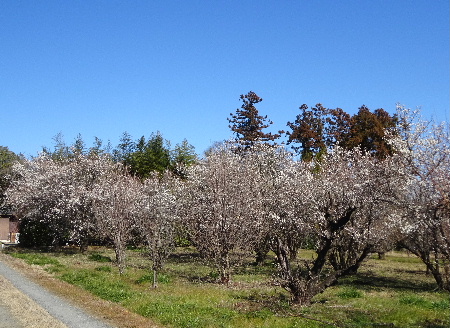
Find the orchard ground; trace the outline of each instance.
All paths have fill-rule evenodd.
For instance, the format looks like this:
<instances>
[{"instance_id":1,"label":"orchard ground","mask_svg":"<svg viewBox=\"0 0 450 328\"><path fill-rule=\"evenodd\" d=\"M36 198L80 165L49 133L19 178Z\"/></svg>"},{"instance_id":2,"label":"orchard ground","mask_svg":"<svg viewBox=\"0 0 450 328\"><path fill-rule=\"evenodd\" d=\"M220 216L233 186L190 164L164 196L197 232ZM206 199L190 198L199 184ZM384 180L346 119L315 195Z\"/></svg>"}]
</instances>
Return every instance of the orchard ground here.
<instances>
[{"instance_id":1,"label":"orchard ground","mask_svg":"<svg viewBox=\"0 0 450 328\"><path fill-rule=\"evenodd\" d=\"M442 328L450 326L450 302L448 293L437 291L433 277L426 274L424 265L417 257L402 251L388 253L385 260L380 260L374 255L364 262L357 274L346 278L315 297L311 306L303 307L291 305L289 294L277 285L275 258L270 256L262 266L254 266L251 259L235 270L231 283L227 287L216 283L217 275L214 269L206 265L194 248L178 247L158 277L159 288L152 288L153 276L150 263L142 249L129 249L127 255L127 269L121 276L113 260L114 250L103 247L91 247L83 254L72 248L63 249L57 252L19 249L8 249L6 253L15 258L2 255L23 272L31 273L39 283L80 304L123 327L346 327L427 327ZM310 259L313 255L313 251L303 250L298 256Z\"/></svg>"}]
</instances>

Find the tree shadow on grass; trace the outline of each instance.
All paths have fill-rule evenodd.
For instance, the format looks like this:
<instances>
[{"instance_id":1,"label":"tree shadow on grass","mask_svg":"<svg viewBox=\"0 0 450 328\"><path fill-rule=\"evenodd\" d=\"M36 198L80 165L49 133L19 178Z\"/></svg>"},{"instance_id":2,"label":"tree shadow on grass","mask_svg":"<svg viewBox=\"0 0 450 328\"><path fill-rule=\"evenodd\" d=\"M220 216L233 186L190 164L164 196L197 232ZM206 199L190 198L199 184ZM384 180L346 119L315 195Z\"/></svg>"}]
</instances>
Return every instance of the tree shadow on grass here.
<instances>
[{"instance_id":1,"label":"tree shadow on grass","mask_svg":"<svg viewBox=\"0 0 450 328\"><path fill-rule=\"evenodd\" d=\"M390 277L380 276L376 275L372 273L366 273L362 274L358 273L352 276L341 279L338 284L342 286L351 286L362 290L369 291L375 291L385 289L395 289L401 291L424 292L430 291L436 289L435 283L425 282L418 280L414 281Z\"/></svg>"},{"instance_id":2,"label":"tree shadow on grass","mask_svg":"<svg viewBox=\"0 0 450 328\"><path fill-rule=\"evenodd\" d=\"M191 263L198 260L202 258L198 252L192 251L186 251L182 253L173 253L169 255L167 262L170 263L177 263L175 264L182 263Z\"/></svg>"},{"instance_id":3,"label":"tree shadow on grass","mask_svg":"<svg viewBox=\"0 0 450 328\"><path fill-rule=\"evenodd\" d=\"M288 294L281 292L267 292L259 290L237 290L232 293L232 298L236 300L235 305L236 310L249 314L263 310L271 311L273 314L289 316L296 311L291 308L291 300Z\"/></svg>"},{"instance_id":4,"label":"tree shadow on grass","mask_svg":"<svg viewBox=\"0 0 450 328\"><path fill-rule=\"evenodd\" d=\"M426 320L426 321L422 323L421 327L428 328L448 328L448 322L446 322L442 320L437 319L435 320Z\"/></svg>"},{"instance_id":5,"label":"tree shadow on grass","mask_svg":"<svg viewBox=\"0 0 450 328\"><path fill-rule=\"evenodd\" d=\"M178 277L186 280L192 283L210 283L216 280L210 267L205 264L205 259L198 252L191 250L187 249L182 252L178 253L173 253L168 257L165 268L165 271L170 273ZM176 266L170 266L171 264Z\"/></svg>"}]
</instances>

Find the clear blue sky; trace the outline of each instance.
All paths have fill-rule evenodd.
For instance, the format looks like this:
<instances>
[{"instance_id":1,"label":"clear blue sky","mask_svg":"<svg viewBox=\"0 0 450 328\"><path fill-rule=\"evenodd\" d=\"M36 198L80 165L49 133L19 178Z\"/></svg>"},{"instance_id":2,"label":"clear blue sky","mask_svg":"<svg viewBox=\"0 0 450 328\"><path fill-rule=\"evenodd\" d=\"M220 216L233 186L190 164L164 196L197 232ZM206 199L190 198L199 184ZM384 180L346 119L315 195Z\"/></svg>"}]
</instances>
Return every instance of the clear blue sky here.
<instances>
[{"instance_id":1,"label":"clear blue sky","mask_svg":"<svg viewBox=\"0 0 450 328\"><path fill-rule=\"evenodd\" d=\"M397 102L413 109L420 106L424 115L449 122L449 0L439 0L269 1L149 1L80 1L38 1L2 0L0 4L0 105L1 121L0 144L17 153L34 156L45 146L53 146L52 137L61 132L69 144L80 133L89 147L96 136L115 145L125 130L135 139L159 131L174 145L186 138L200 154L215 141L227 139L232 135L226 118L240 106L239 95L252 90L264 99L257 109L274 121L273 131L285 129L287 121L293 121L303 103L313 105L319 102L330 108L340 107L353 115L363 103L371 109L383 108L393 114Z\"/></svg>"}]
</instances>

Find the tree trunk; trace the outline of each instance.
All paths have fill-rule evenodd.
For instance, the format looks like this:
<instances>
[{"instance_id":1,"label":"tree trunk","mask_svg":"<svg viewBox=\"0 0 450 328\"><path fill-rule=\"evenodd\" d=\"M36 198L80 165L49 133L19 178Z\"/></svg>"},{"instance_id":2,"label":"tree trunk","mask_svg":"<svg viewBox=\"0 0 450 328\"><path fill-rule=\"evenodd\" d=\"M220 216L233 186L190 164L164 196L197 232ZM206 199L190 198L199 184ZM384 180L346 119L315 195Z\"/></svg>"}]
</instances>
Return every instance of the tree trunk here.
<instances>
[{"instance_id":1,"label":"tree trunk","mask_svg":"<svg viewBox=\"0 0 450 328\"><path fill-rule=\"evenodd\" d=\"M356 274L359 268L363 262L367 257L370 253L370 250L373 249L369 246L367 246L361 253L359 257L356 259L355 263L349 266L340 272L339 277Z\"/></svg>"},{"instance_id":2,"label":"tree trunk","mask_svg":"<svg viewBox=\"0 0 450 328\"><path fill-rule=\"evenodd\" d=\"M444 270L441 270L441 266L436 262L434 263L430 261L431 262L425 263L428 271L433 275L433 276L438 286L438 289L448 291L450 292L450 281L448 273L449 269L445 267L444 266Z\"/></svg>"},{"instance_id":3,"label":"tree trunk","mask_svg":"<svg viewBox=\"0 0 450 328\"><path fill-rule=\"evenodd\" d=\"M435 254L434 260L430 255L430 251L418 251L406 244L405 243L405 248L407 248L410 252L419 257L426 266L426 270L427 274L431 273L433 276L439 289L441 290L450 291L450 268L449 264L444 265L443 271L437 259L438 255Z\"/></svg>"},{"instance_id":4,"label":"tree trunk","mask_svg":"<svg viewBox=\"0 0 450 328\"><path fill-rule=\"evenodd\" d=\"M446 262L448 263L444 264L444 272L443 287L442 289L447 291L450 292L450 263Z\"/></svg>"},{"instance_id":5,"label":"tree trunk","mask_svg":"<svg viewBox=\"0 0 450 328\"><path fill-rule=\"evenodd\" d=\"M219 260L218 267L218 269L220 277L220 283L226 285L228 285L230 281L230 275L231 277L230 270L229 256L228 253L224 254L223 254Z\"/></svg>"},{"instance_id":6,"label":"tree trunk","mask_svg":"<svg viewBox=\"0 0 450 328\"><path fill-rule=\"evenodd\" d=\"M291 262L294 262L297 258L298 253L299 245L294 239L295 238L289 238L287 242L288 244L288 246L289 258Z\"/></svg>"},{"instance_id":7,"label":"tree trunk","mask_svg":"<svg viewBox=\"0 0 450 328\"><path fill-rule=\"evenodd\" d=\"M80 240L80 246L79 244L80 249L80 253L84 254L87 250L88 248L89 242L88 238L84 238Z\"/></svg>"},{"instance_id":8,"label":"tree trunk","mask_svg":"<svg viewBox=\"0 0 450 328\"><path fill-rule=\"evenodd\" d=\"M296 290L291 290L292 299L292 303L298 305L303 306L307 306L311 304L311 301L315 294L311 293L311 291L299 289L294 289Z\"/></svg>"},{"instance_id":9,"label":"tree trunk","mask_svg":"<svg viewBox=\"0 0 450 328\"><path fill-rule=\"evenodd\" d=\"M153 271L153 283L152 287L155 288L157 288L157 271L155 268Z\"/></svg>"},{"instance_id":10,"label":"tree trunk","mask_svg":"<svg viewBox=\"0 0 450 328\"><path fill-rule=\"evenodd\" d=\"M291 295L293 304L304 305L308 305L311 303L311 299L316 293L310 288L307 287L311 285L310 279L306 280L299 276L299 272L292 272L291 268L289 248L278 238L277 238L275 247L274 248L277 257L279 268L279 274L281 281L281 286L285 289L289 291Z\"/></svg>"},{"instance_id":11,"label":"tree trunk","mask_svg":"<svg viewBox=\"0 0 450 328\"><path fill-rule=\"evenodd\" d=\"M258 267L259 266L263 265L265 261L270 250L270 242L268 237L264 238L263 239L263 240L257 244L254 250L256 255L255 258L255 263Z\"/></svg>"},{"instance_id":12,"label":"tree trunk","mask_svg":"<svg viewBox=\"0 0 450 328\"><path fill-rule=\"evenodd\" d=\"M291 292L292 298L292 303L304 306L306 305L310 305L313 297L318 294L323 292L324 290L337 282L337 278L342 272L337 271L336 274L332 274L322 278L318 276L298 277L292 277L294 278L288 286L288 288Z\"/></svg>"},{"instance_id":13,"label":"tree trunk","mask_svg":"<svg viewBox=\"0 0 450 328\"><path fill-rule=\"evenodd\" d=\"M269 253L265 250L257 250L255 251L256 255L255 260L255 264L258 266L262 266L264 263L267 257L267 253Z\"/></svg>"},{"instance_id":14,"label":"tree trunk","mask_svg":"<svg viewBox=\"0 0 450 328\"><path fill-rule=\"evenodd\" d=\"M119 268L119 273L122 274L124 273L125 267L125 261L126 257L125 250L123 245L121 245L119 241L115 240L115 248L116 262Z\"/></svg>"}]
</instances>

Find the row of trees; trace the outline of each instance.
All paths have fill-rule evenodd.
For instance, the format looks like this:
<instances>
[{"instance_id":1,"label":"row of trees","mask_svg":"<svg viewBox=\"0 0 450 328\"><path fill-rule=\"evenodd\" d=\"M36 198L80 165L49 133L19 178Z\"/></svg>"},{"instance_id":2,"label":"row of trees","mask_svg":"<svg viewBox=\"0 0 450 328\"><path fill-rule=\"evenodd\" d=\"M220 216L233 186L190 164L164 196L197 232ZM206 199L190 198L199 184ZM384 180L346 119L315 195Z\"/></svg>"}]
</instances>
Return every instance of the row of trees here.
<instances>
[{"instance_id":1,"label":"row of trees","mask_svg":"<svg viewBox=\"0 0 450 328\"><path fill-rule=\"evenodd\" d=\"M320 163L315 167L322 171L322 159L335 149L340 148L353 151L358 150L377 159L380 163L387 164L400 157L401 162L393 167L407 171L405 177L412 179L413 183L406 192L398 195L407 195L404 208L408 208L407 223L400 225L402 231L409 231L406 235L395 232L394 236L403 236L397 239L397 243L420 257L427 266L427 270L433 274L440 288L449 290L450 260L449 256L450 230L449 217L450 213L449 162L449 126L445 123L438 125L420 119L418 110L412 111L399 106L395 115L391 115L381 108L372 112L365 106L360 107L358 113L352 116L340 108L330 109L318 104L310 109L306 104L302 105L295 121L286 123L291 130L274 135L262 131L273 123L265 116L261 116L254 105L263 100L253 92L240 96L243 104L229 120L231 129L236 135L236 140L247 147L257 142L273 143L284 133L288 136L287 144L292 144L292 149L301 156L303 162L314 161ZM346 270L353 271L361 260L357 260L355 265ZM386 238L385 247L393 242L391 238ZM393 206L389 213L394 216L397 207ZM340 258L348 257L348 248L343 247L345 255ZM361 261L370 250L370 246L362 254ZM330 263L335 267L338 261L329 258Z\"/></svg>"},{"instance_id":2,"label":"row of trees","mask_svg":"<svg viewBox=\"0 0 450 328\"><path fill-rule=\"evenodd\" d=\"M7 191L8 201L22 221L30 221L45 231L54 244L70 241L84 248L100 239L113 243L120 272L126 267L126 245L132 242L146 245L156 275L174 246L175 236L182 234L218 271L222 283L229 283L234 268L242 258L253 255L260 259L271 249L277 257L277 282L292 294L294 303L308 304L313 296L322 291L344 275L354 273L365 258L372 252L385 251L400 243L422 259L442 289L450 290L450 203L450 143L448 127L420 121L409 111L400 108L397 117L402 127L386 133L385 143L392 150L389 156L380 156L361 147L328 146L326 152L307 160L296 160L295 154L283 148L254 140L251 145L235 141L226 142L211 149L205 157L194 164L181 167L182 177L171 169L142 176L114 160L110 154L77 153L68 160L60 161L45 153L37 158L17 162L13 167L14 180ZM310 260L297 259L298 249L306 246L313 248L317 255Z\"/></svg>"},{"instance_id":3,"label":"row of trees","mask_svg":"<svg viewBox=\"0 0 450 328\"><path fill-rule=\"evenodd\" d=\"M277 257L277 282L292 294L294 303L308 304L312 297L334 283L341 276L354 273L371 252L383 252L397 245L405 247L421 258L441 289L450 290L450 143L448 126L421 121L417 113L401 108L392 116L381 109L372 112L363 106L356 115L350 116L340 109L327 109L318 104L310 110L304 104L294 123L289 122L288 143L293 145L294 153L275 143L285 131L273 134L263 132L272 123L254 107L263 100L252 92L241 96L242 106L228 119L237 139L215 145L200 160L186 140L172 150L159 133L134 141L125 133L118 148L104 147L98 138L92 148L86 148L81 136L69 147L57 136L54 150L45 149L38 158L22 159L7 169L10 173L5 187L8 204L21 220L23 243L60 245L70 241L84 249L90 244L109 242L114 245L119 272L124 272L126 265L126 247L129 243L146 245L155 277L180 236L187 239L217 270L222 283L229 283L234 268L246 256L254 255L260 263L271 249ZM296 255L301 247L313 247L317 256L308 260L299 260Z\"/></svg>"},{"instance_id":4,"label":"row of trees","mask_svg":"<svg viewBox=\"0 0 450 328\"><path fill-rule=\"evenodd\" d=\"M176 216L174 196L169 190L161 176L156 175L144 180L131 175L121 163L116 163L107 155L86 155L80 154L64 162L54 160L44 153L37 158L17 162L13 167L13 172L17 178L7 191L8 202L14 207L15 213L22 221L21 243L26 246L43 245L61 246L68 243L79 245L82 251L89 245L108 242L113 243L116 253L116 258L121 274L124 270L126 257L125 248L132 242L144 242L149 248L155 270L160 267L160 249L167 251L167 244L172 245L172 218Z\"/></svg>"},{"instance_id":5,"label":"row of trees","mask_svg":"<svg viewBox=\"0 0 450 328\"><path fill-rule=\"evenodd\" d=\"M360 107L356 114L350 115L340 108L332 109L326 108L320 103L311 108L304 104L299 108L300 112L296 117L295 121L287 123L288 131L280 131L275 134L264 132L269 127L274 123L265 116L260 115L255 105L262 102L262 98L252 91L240 97L242 105L229 119L229 126L241 144L241 148L251 147L255 143L274 143L284 134L287 138L287 143L305 161L312 161L315 157L319 158L337 144L346 149L352 149L357 147L382 159L392 154L392 148L387 142L385 136L390 133L395 133L397 127L400 122L397 115L391 115L383 109L377 109L373 112L365 106Z\"/></svg>"},{"instance_id":6,"label":"row of trees","mask_svg":"<svg viewBox=\"0 0 450 328\"><path fill-rule=\"evenodd\" d=\"M142 179L149 177L154 172L162 173L167 170L169 170L180 176L183 176L182 167L191 165L197 161L198 157L193 146L185 139L172 149L169 141L163 138L160 132L152 133L149 138L143 136L134 141L131 135L124 131L118 144L114 149L109 142L105 146L100 138L95 137L93 146L87 147L81 135L78 135L72 144L67 144L60 132L53 138L54 144L53 150L44 146L42 153L54 160L62 162L69 161L81 155L88 156L95 156L108 155L115 163L121 163L126 166L129 173Z\"/></svg>"}]
</instances>

